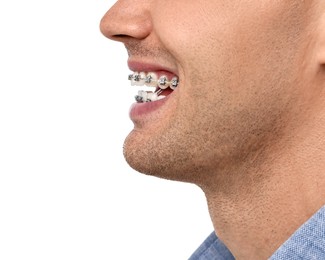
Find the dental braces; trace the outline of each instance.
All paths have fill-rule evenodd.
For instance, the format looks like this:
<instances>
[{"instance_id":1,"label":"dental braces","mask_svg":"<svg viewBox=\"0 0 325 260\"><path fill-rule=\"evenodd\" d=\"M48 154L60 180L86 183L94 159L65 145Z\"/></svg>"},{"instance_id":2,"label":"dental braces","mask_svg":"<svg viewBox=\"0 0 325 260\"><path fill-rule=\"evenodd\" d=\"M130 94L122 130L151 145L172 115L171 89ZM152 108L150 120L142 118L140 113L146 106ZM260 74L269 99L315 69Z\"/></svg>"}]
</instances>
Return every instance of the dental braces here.
<instances>
[{"instance_id":1,"label":"dental braces","mask_svg":"<svg viewBox=\"0 0 325 260\"><path fill-rule=\"evenodd\" d=\"M158 100L163 98L166 96L160 95L164 89L168 88L168 87L172 89L173 91L178 85L179 81L177 77L173 77L170 81L168 80L167 76L162 76L158 79L157 75L155 73L151 72L147 74L143 72L133 72L135 73L129 75L127 79L131 81L131 85L139 86L158 87L156 91L154 92L149 92L142 90L138 91L138 95L135 96L135 100L140 103L146 102L150 102Z\"/></svg>"},{"instance_id":2,"label":"dental braces","mask_svg":"<svg viewBox=\"0 0 325 260\"><path fill-rule=\"evenodd\" d=\"M167 76L162 76L158 79L155 73L148 73L147 75L143 72L140 73L136 72L128 76L128 80L130 80L132 85L142 86L144 85L152 87L158 87L162 89L165 89L169 87L173 90L177 87L179 82L177 77L173 77L170 81L168 80Z\"/></svg>"},{"instance_id":3,"label":"dental braces","mask_svg":"<svg viewBox=\"0 0 325 260\"><path fill-rule=\"evenodd\" d=\"M148 92L143 90L139 90L138 93L139 94L135 96L135 100L139 103L150 102L158 100L165 98L165 96L161 95L159 97L159 95L163 90L160 89L155 92Z\"/></svg>"}]
</instances>

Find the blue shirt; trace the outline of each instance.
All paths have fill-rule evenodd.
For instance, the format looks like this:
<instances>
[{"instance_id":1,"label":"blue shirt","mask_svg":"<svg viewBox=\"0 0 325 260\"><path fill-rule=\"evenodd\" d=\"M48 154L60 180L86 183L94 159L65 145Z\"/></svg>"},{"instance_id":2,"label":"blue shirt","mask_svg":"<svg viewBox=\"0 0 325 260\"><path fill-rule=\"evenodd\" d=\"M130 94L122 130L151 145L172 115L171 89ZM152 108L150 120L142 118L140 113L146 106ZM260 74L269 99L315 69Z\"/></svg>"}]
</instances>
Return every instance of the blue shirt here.
<instances>
[{"instance_id":1,"label":"blue shirt","mask_svg":"<svg viewBox=\"0 0 325 260\"><path fill-rule=\"evenodd\" d=\"M276 251L269 259L272 260L309 260L316 259L318 260L325 259L325 205L306 222L282 245ZM235 259L231 253L223 243L218 238L213 232L193 254L188 260L230 260Z\"/></svg>"}]
</instances>

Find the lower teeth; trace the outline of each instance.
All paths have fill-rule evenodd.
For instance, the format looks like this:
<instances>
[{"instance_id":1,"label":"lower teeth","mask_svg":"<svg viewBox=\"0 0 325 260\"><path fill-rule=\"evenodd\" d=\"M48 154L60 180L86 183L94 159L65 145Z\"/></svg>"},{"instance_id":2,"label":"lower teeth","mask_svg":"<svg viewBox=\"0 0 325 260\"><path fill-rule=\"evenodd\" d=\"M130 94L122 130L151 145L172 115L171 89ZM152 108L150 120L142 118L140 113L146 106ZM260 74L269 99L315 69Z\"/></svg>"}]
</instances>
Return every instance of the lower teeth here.
<instances>
[{"instance_id":1,"label":"lower teeth","mask_svg":"<svg viewBox=\"0 0 325 260\"><path fill-rule=\"evenodd\" d=\"M159 95L162 91L160 88L158 91L154 92L148 92L143 90L139 90L138 93L139 94L135 96L135 99L138 103L151 102L159 100L164 98L167 97L163 95Z\"/></svg>"}]
</instances>

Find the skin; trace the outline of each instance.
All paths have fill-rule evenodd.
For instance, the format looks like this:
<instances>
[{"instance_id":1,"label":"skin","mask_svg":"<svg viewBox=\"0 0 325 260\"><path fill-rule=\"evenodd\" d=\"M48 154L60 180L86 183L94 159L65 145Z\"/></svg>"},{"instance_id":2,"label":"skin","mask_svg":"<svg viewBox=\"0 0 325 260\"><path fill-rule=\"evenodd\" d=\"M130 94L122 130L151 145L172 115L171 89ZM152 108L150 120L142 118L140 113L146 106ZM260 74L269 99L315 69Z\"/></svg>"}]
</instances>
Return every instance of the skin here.
<instances>
[{"instance_id":1,"label":"skin","mask_svg":"<svg viewBox=\"0 0 325 260\"><path fill-rule=\"evenodd\" d=\"M128 51L130 60L159 64L177 72L180 80L179 87L172 93L172 97L159 110L134 120L134 128L125 141L124 154L130 166L142 173L170 179L194 183L201 187L206 195L212 220L217 234L237 259L267 259L290 235L325 203L325 198L322 194L325 187L325 71L325 3L321 0L256 0L242 1L234 0L222 1L202 0L198 1L178 0L120 0L106 13L101 22L101 30L108 38L122 42Z\"/></svg>"}]
</instances>

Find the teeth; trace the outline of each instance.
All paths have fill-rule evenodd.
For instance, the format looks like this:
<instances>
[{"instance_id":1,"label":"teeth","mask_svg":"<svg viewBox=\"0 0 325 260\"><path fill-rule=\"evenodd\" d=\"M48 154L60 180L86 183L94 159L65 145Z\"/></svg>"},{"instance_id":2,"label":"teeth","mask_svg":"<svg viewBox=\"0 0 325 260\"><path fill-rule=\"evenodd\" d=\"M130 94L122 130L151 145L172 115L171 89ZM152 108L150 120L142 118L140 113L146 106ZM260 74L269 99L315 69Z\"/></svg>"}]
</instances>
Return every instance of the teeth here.
<instances>
[{"instance_id":1,"label":"teeth","mask_svg":"<svg viewBox=\"0 0 325 260\"><path fill-rule=\"evenodd\" d=\"M135 96L135 100L139 103L150 102L160 100L166 97L167 96L163 95L158 96L157 92L152 92L140 91L139 90L138 95Z\"/></svg>"},{"instance_id":2,"label":"teeth","mask_svg":"<svg viewBox=\"0 0 325 260\"><path fill-rule=\"evenodd\" d=\"M157 86L157 78L158 80L157 74L156 74L152 72L148 73L145 80L145 84L146 86L155 87Z\"/></svg>"},{"instance_id":3,"label":"teeth","mask_svg":"<svg viewBox=\"0 0 325 260\"><path fill-rule=\"evenodd\" d=\"M138 103L142 103L143 101L143 97L141 95L137 95L136 94L135 99Z\"/></svg>"},{"instance_id":4,"label":"teeth","mask_svg":"<svg viewBox=\"0 0 325 260\"><path fill-rule=\"evenodd\" d=\"M152 93L148 93L148 97L147 102L154 101L158 100L158 96L156 92Z\"/></svg>"},{"instance_id":5,"label":"teeth","mask_svg":"<svg viewBox=\"0 0 325 260\"><path fill-rule=\"evenodd\" d=\"M178 78L177 77L173 77L171 81L170 88L174 90L174 88L175 90L178 85Z\"/></svg>"},{"instance_id":6,"label":"teeth","mask_svg":"<svg viewBox=\"0 0 325 260\"><path fill-rule=\"evenodd\" d=\"M139 95L135 96L136 101L139 102L147 102L148 97L148 93L146 91L142 90L141 90L137 92L139 93L137 94Z\"/></svg>"},{"instance_id":7,"label":"teeth","mask_svg":"<svg viewBox=\"0 0 325 260\"><path fill-rule=\"evenodd\" d=\"M170 83L168 81L166 76L161 76L158 81L158 87L162 89L165 89L170 86Z\"/></svg>"},{"instance_id":8,"label":"teeth","mask_svg":"<svg viewBox=\"0 0 325 260\"><path fill-rule=\"evenodd\" d=\"M173 89L174 90L178 85L179 81L177 77L173 77L171 81L168 80L167 76L163 75L158 79L158 77L156 73L152 72L147 73L143 72L133 72L135 73L129 75L128 78L131 82L132 87L133 86L141 86L158 87L162 89L165 89L169 87Z\"/></svg>"},{"instance_id":9,"label":"teeth","mask_svg":"<svg viewBox=\"0 0 325 260\"><path fill-rule=\"evenodd\" d=\"M138 72L134 72L134 73L131 78L131 84L132 86L137 85L140 80L139 81L140 77L140 76Z\"/></svg>"},{"instance_id":10,"label":"teeth","mask_svg":"<svg viewBox=\"0 0 325 260\"><path fill-rule=\"evenodd\" d=\"M139 86L143 86L145 84L146 74L147 73L141 72L139 74L140 77L138 83Z\"/></svg>"},{"instance_id":11,"label":"teeth","mask_svg":"<svg viewBox=\"0 0 325 260\"><path fill-rule=\"evenodd\" d=\"M128 76L128 78L131 82L132 87L133 86L141 86L154 87L158 87L157 91L153 92L148 92L144 90L140 90L136 96L135 95L135 100L140 103L145 102L149 102L159 100L164 98L167 96L161 95L160 95L164 89L170 88L174 91L176 89L179 83L179 81L178 77L174 77L169 81L167 77L168 76L163 75L159 77L159 80L157 74L153 72L150 72L146 74L145 72L134 72L134 73Z\"/></svg>"},{"instance_id":12,"label":"teeth","mask_svg":"<svg viewBox=\"0 0 325 260\"><path fill-rule=\"evenodd\" d=\"M167 96L162 95L158 96L158 99L156 100L160 100L166 97Z\"/></svg>"},{"instance_id":13,"label":"teeth","mask_svg":"<svg viewBox=\"0 0 325 260\"><path fill-rule=\"evenodd\" d=\"M137 73L139 72L135 72L132 76L130 74L129 78L131 81L131 85L134 86L143 86L145 82L146 74L143 72Z\"/></svg>"}]
</instances>

